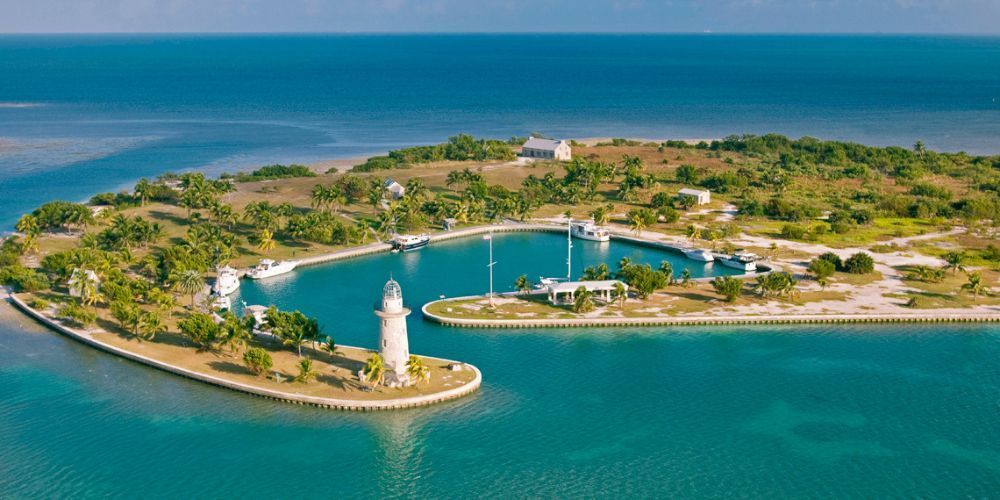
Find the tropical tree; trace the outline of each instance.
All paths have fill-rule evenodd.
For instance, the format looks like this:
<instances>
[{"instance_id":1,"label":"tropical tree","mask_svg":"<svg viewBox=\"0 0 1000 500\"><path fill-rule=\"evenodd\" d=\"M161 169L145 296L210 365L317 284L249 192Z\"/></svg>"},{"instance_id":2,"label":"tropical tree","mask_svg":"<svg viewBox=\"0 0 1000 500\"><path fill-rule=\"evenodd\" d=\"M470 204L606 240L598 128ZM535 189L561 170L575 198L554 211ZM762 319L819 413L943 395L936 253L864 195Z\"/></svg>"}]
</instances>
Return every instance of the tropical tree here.
<instances>
[{"instance_id":1,"label":"tropical tree","mask_svg":"<svg viewBox=\"0 0 1000 500\"><path fill-rule=\"evenodd\" d=\"M222 340L222 327L214 321L213 317L207 314L201 313L194 313L189 316L178 323L178 327L182 333L189 337L198 347L198 352L213 351L217 350L218 343Z\"/></svg>"},{"instance_id":2,"label":"tropical tree","mask_svg":"<svg viewBox=\"0 0 1000 500\"><path fill-rule=\"evenodd\" d=\"M257 248L261 251L266 255L267 254L276 247L276 243L274 239L273 234L269 229L263 229L258 237L258 243Z\"/></svg>"},{"instance_id":3,"label":"tropical tree","mask_svg":"<svg viewBox=\"0 0 1000 500\"><path fill-rule=\"evenodd\" d=\"M166 331L167 327L163 321L161 315L156 311L142 311L140 315L137 338L144 340L152 340L158 334Z\"/></svg>"},{"instance_id":4,"label":"tropical tree","mask_svg":"<svg viewBox=\"0 0 1000 500\"><path fill-rule=\"evenodd\" d=\"M681 274L681 286L686 287L690 286L690 284L692 277L690 270L684 267Z\"/></svg>"},{"instance_id":5,"label":"tropical tree","mask_svg":"<svg viewBox=\"0 0 1000 500\"><path fill-rule=\"evenodd\" d=\"M977 300L978 296L990 293L990 289L983 281L981 272L978 271L968 274L968 281L960 287L961 289L972 294L975 303Z\"/></svg>"},{"instance_id":6,"label":"tropical tree","mask_svg":"<svg viewBox=\"0 0 1000 500\"><path fill-rule=\"evenodd\" d=\"M702 234L702 228L698 226L692 224L692 225L687 226L686 230L687 236L690 240L696 240L701 238Z\"/></svg>"},{"instance_id":7,"label":"tropical tree","mask_svg":"<svg viewBox=\"0 0 1000 500\"><path fill-rule=\"evenodd\" d=\"M667 278L667 284L670 285L674 284L675 281L674 272L672 265L668 260L662 260L659 269Z\"/></svg>"},{"instance_id":8,"label":"tropical tree","mask_svg":"<svg viewBox=\"0 0 1000 500\"><path fill-rule=\"evenodd\" d=\"M264 349L260 347L251 347L244 352L243 361L254 374L259 376L269 371L273 365L273 361L269 353Z\"/></svg>"},{"instance_id":9,"label":"tropical tree","mask_svg":"<svg viewBox=\"0 0 1000 500\"><path fill-rule=\"evenodd\" d=\"M521 274L515 281L515 287L517 291L521 294L527 294L531 289L531 284L526 275Z\"/></svg>"},{"instance_id":10,"label":"tropical tree","mask_svg":"<svg viewBox=\"0 0 1000 500\"><path fill-rule=\"evenodd\" d=\"M430 377L430 370L418 356L410 355L406 366L409 378L417 383L424 381L429 381Z\"/></svg>"},{"instance_id":11,"label":"tropical tree","mask_svg":"<svg viewBox=\"0 0 1000 500\"><path fill-rule=\"evenodd\" d=\"M134 187L134 193L140 200L140 206L144 207L148 198L154 189L153 184L146 178L141 178Z\"/></svg>"},{"instance_id":12,"label":"tropical tree","mask_svg":"<svg viewBox=\"0 0 1000 500\"><path fill-rule=\"evenodd\" d=\"M728 276L717 276L711 283L716 292L717 293L724 296L727 302L734 302L739 295L742 289L743 283L741 280Z\"/></svg>"},{"instance_id":13,"label":"tropical tree","mask_svg":"<svg viewBox=\"0 0 1000 500\"><path fill-rule=\"evenodd\" d=\"M190 296L190 308L193 310L195 306L195 301L196 295L204 289L205 283L201 272L192 269L182 270L176 273L171 280L176 291Z\"/></svg>"},{"instance_id":14,"label":"tropical tree","mask_svg":"<svg viewBox=\"0 0 1000 500\"><path fill-rule=\"evenodd\" d=\"M365 381L372 385L373 387L382 384L384 380L385 371L384 362L381 356L377 353L373 353L366 363L366 364L363 370Z\"/></svg>"},{"instance_id":15,"label":"tropical tree","mask_svg":"<svg viewBox=\"0 0 1000 500\"><path fill-rule=\"evenodd\" d=\"M953 274L957 274L958 271L965 271L966 253L959 251L948 251L943 257L946 263L943 269L951 270Z\"/></svg>"},{"instance_id":16,"label":"tropical tree","mask_svg":"<svg viewBox=\"0 0 1000 500\"><path fill-rule=\"evenodd\" d=\"M592 311L596 308L593 299L593 293L584 286L579 286L574 293L574 299L573 310L577 313L587 313Z\"/></svg>"},{"instance_id":17,"label":"tropical tree","mask_svg":"<svg viewBox=\"0 0 1000 500\"><path fill-rule=\"evenodd\" d=\"M852 255L842 263L845 271L852 274L868 274L874 272L874 259L868 254L863 252L859 252Z\"/></svg>"},{"instance_id":18,"label":"tropical tree","mask_svg":"<svg viewBox=\"0 0 1000 500\"><path fill-rule=\"evenodd\" d=\"M295 378L296 381L302 383L307 383L311 380L316 377L316 373L313 367L313 363L311 359L307 357L300 360L298 364L299 373Z\"/></svg>"},{"instance_id":19,"label":"tropical tree","mask_svg":"<svg viewBox=\"0 0 1000 500\"><path fill-rule=\"evenodd\" d=\"M619 309L623 309L625 301L627 300L627 290L624 284L620 281L616 281L613 286L612 292L612 296L618 301L619 305Z\"/></svg>"},{"instance_id":20,"label":"tropical tree","mask_svg":"<svg viewBox=\"0 0 1000 500\"><path fill-rule=\"evenodd\" d=\"M605 225L609 222L612 209L613 205L609 205L596 208L589 214L594 221L598 225Z\"/></svg>"},{"instance_id":21,"label":"tropical tree","mask_svg":"<svg viewBox=\"0 0 1000 500\"><path fill-rule=\"evenodd\" d=\"M601 263L596 266L589 266L585 268L581 279L584 281L596 281L607 280L611 274L607 264Z\"/></svg>"},{"instance_id":22,"label":"tropical tree","mask_svg":"<svg viewBox=\"0 0 1000 500\"><path fill-rule=\"evenodd\" d=\"M655 213L648 209L637 209L629 211L628 215L629 225L633 232L638 236L653 223L655 223L656 218Z\"/></svg>"},{"instance_id":23,"label":"tropical tree","mask_svg":"<svg viewBox=\"0 0 1000 500\"><path fill-rule=\"evenodd\" d=\"M104 300L100 292L100 282L97 273L91 270L82 268L75 268L67 284L72 295L79 297L82 304L87 306L91 306Z\"/></svg>"},{"instance_id":24,"label":"tropical tree","mask_svg":"<svg viewBox=\"0 0 1000 500\"><path fill-rule=\"evenodd\" d=\"M220 345L227 346L234 352L240 348L246 347L250 342L253 336L252 331L255 321L254 317L250 315L240 318L230 311L226 311L222 316Z\"/></svg>"},{"instance_id":25,"label":"tropical tree","mask_svg":"<svg viewBox=\"0 0 1000 500\"><path fill-rule=\"evenodd\" d=\"M111 314L119 323L124 331L128 331L134 338L139 338L139 327L142 317L142 312L138 305L133 302L126 300L115 300L110 305Z\"/></svg>"}]
</instances>

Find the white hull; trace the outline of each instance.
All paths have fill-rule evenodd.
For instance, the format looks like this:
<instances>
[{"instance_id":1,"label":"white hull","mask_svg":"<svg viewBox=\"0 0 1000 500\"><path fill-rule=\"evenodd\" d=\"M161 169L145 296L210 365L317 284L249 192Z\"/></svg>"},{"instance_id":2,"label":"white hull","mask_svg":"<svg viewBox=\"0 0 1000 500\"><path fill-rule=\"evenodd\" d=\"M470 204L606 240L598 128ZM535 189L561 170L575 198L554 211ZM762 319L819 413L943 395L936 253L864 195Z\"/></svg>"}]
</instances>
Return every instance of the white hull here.
<instances>
[{"instance_id":1,"label":"white hull","mask_svg":"<svg viewBox=\"0 0 1000 500\"><path fill-rule=\"evenodd\" d=\"M212 292L215 294L223 297L231 294L237 291L240 286L239 276L237 270L227 266L217 269L217 277L212 287Z\"/></svg>"},{"instance_id":2,"label":"white hull","mask_svg":"<svg viewBox=\"0 0 1000 500\"><path fill-rule=\"evenodd\" d=\"M251 279L264 279L288 273L292 271L297 267L298 263L297 261L282 261L266 265L262 264L248 271L246 276Z\"/></svg>"},{"instance_id":3,"label":"white hull","mask_svg":"<svg viewBox=\"0 0 1000 500\"><path fill-rule=\"evenodd\" d=\"M735 260L725 259L720 259L717 261L728 267L737 269L741 270L745 272L752 272L756 271L756 262L743 262Z\"/></svg>"},{"instance_id":4,"label":"white hull","mask_svg":"<svg viewBox=\"0 0 1000 500\"><path fill-rule=\"evenodd\" d=\"M590 223L574 223L571 227L571 233L572 237L584 240L602 242L610 241L610 233L602 227L597 226Z\"/></svg>"},{"instance_id":5,"label":"white hull","mask_svg":"<svg viewBox=\"0 0 1000 500\"><path fill-rule=\"evenodd\" d=\"M690 259L703 262L712 262L716 259L710 252L703 250L695 249L684 250L685 256Z\"/></svg>"}]
</instances>

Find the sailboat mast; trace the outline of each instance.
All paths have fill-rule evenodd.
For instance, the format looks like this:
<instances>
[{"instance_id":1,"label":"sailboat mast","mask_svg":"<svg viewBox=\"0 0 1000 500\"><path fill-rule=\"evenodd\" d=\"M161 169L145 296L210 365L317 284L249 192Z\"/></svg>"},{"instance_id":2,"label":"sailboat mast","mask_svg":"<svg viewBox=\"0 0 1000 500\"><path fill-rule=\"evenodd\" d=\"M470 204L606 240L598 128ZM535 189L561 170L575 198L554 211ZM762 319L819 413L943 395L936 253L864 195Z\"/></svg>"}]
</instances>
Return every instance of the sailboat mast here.
<instances>
[{"instance_id":1,"label":"sailboat mast","mask_svg":"<svg viewBox=\"0 0 1000 500\"><path fill-rule=\"evenodd\" d=\"M567 247L568 245L567 254L567 281L572 281L571 260L572 241L571 234L572 220L568 216L567 231Z\"/></svg>"}]
</instances>

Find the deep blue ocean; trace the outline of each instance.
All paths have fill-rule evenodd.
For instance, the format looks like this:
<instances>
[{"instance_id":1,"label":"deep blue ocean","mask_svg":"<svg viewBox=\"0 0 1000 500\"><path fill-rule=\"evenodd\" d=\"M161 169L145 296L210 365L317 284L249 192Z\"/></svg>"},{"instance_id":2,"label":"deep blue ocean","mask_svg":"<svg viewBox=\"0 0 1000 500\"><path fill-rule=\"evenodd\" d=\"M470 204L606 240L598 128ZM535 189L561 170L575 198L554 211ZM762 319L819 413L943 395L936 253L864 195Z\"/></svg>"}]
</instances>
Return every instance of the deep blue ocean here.
<instances>
[{"instance_id":1,"label":"deep blue ocean","mask_svg":"<svg viewBox=\"0 0 1000 500\"><path fill-rule=\"evenodd\" d=\"M138 177L194 168L230 171L271 162L303 162L381 152L394 147L440 141L459 131L500 138L539 132L560 137L636 136L654 138L718 138L729 134L776 132L908 147L919 139L932 148L979 153L1000 153L1000 37L628 35L171 36L155 35L73 36L0 36L0 225L10 227L17 214L55 197L79 201L95 193L131 185Z\"/></svg>"},{"instance_id":2,"label":"deep blue ocean","mask_svg":"<svg viewBox=\"0 0 1000 500\"><path fill-rule=\"evenodd\" d=\"M994 498L1000 490L1000 328L990 325L795 326L618 329L474 330L440 327L410 316L410 339L413 352L469 361L484 371L483 389L471 397L429 408L383 413L344 413L275 403L192 382L118 359L58 336L0 304L0 498L75 497L213 498L369 497ZM946 37L467 35L403 36L0 36L0 226L9 228L18 214L52 198L79 200L167 170L231 171L260 164L348 157L441 140L458 132L501 137L539 132L564 137L617 136L700 138L768 131L905 146L922 139L931 148L1000 153L1000 38ZM407 255L383 254L300 270L279 280L243 286L241 299L304 310L344 344L375 347L378 330L370 307L390 272L401 282L406 301L416 307L439 296L478 293L485 289L486 246L477 238L443 243ZM564 241L553 235L505 235L496 239L498 288L505 289L521 273L560 275ZM622 255L656 264L662 256L647 249L582 243L575 247L574 266L616 261Z\"/></svg>"}]
</instances>

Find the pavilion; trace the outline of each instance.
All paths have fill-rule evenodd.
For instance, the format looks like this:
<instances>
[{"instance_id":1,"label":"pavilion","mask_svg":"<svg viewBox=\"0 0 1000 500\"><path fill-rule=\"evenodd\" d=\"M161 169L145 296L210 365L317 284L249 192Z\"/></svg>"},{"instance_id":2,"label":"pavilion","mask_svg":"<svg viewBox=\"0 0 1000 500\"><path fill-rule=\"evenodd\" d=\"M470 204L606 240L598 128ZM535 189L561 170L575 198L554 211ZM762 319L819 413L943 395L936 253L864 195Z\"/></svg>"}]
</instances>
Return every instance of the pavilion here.
<instances>
[{"instance_id":1,"label":"pavilion","mask_svg":"<svg viewBox=\"0 0 1000 500\"><path fill-rule=\"evenodd\" d=\"M548 295L549 302L555 305L572 303L575 299L575 293L581 286L594 294L595 298L609 304L614 298L612 295L617 284L621 283L625 290L628 291L628 285L618 280L602 280L600 281L575 281L563 282L551 284L546 287Z\"/></svg>"}]
</instances>

